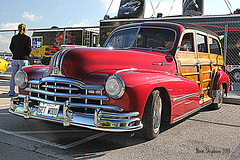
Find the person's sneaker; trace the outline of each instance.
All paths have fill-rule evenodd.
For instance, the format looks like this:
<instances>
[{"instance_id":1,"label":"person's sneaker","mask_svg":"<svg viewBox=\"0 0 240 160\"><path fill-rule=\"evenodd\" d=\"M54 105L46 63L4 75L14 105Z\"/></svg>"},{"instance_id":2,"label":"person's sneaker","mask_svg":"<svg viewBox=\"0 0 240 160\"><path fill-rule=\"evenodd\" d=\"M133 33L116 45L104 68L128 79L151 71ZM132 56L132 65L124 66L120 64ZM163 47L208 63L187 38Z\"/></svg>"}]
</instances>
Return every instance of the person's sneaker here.
<instances>
[{"instance_id":1,"label":"person's sneaker","mask_svg":"<svg viewBox=\"0 0 240 160\"><path fill-rule=\"evenodd\" d=\"M11 93L7 94L10 96L14 96L15 95Z\"/></svg>"}]
</instances>

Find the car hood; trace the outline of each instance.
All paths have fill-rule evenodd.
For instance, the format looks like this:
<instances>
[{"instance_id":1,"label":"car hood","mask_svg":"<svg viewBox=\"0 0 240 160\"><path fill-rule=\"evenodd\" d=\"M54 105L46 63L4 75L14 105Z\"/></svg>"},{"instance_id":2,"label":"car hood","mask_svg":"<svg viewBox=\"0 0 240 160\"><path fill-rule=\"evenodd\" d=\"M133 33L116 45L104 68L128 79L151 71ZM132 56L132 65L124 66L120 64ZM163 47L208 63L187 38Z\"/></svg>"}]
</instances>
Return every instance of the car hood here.
<instances>
[{"instance_id":1,"label":"car hood","mask_svg":"<svg viewBox=\"0 0 240 160\"><path fill-rule=\"evenodd\" d=\"M103 71L109 72L110 71L116 71L124 69L136 68L137 69L158 70L170 72L176 72L175 67L173 69L172 65L158 65L164 62L170 64L165 58L166 54L153 52L124 49L118 49L96 48L73 48L75 49L66 50L62 52L57 53L54 57L50 65L50 73L54 73L54 70L59 70L61 75L65 75L63 76L81 80L89 74L94 72ZM174 61L170 63L175 63ZM55 73L56 75L60 73Z\"/></svg>"}]
</instances>

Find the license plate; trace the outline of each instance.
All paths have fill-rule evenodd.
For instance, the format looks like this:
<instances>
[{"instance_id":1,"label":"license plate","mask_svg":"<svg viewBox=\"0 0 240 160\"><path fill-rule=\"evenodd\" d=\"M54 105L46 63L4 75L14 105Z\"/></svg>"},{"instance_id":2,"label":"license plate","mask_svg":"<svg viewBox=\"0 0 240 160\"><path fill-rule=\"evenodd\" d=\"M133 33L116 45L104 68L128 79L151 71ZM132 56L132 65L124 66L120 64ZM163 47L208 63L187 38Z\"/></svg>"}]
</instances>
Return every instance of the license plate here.
<instances>
[{"instance_id":1,"label":"license plate","mask_svg":"<svg viewBox=\"0 0 240 160\"><path fill-rule=\"evenodd\" d=\"M40 115L48 116L53 117L57 118L55 117L57 117L60 105L52 104L44 103L40 103L39 107L38 108L37 114Z\"/></svg>"}]
</instances>

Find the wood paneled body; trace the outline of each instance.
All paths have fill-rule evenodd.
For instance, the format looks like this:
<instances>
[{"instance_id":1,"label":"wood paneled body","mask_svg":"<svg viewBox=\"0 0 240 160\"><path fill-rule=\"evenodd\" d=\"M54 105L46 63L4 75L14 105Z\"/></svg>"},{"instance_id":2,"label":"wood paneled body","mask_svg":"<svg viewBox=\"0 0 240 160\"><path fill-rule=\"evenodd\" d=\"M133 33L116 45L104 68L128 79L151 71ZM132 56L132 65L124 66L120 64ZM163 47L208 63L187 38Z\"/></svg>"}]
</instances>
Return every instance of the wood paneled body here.
<instances>
[{"instance_id":1,"label":"wood paneled body","mask_svg":"<svg viewBox=\"0 0 240 160\"><path fill-rule=\"evenodd\" d=\"M224 66L222 52L220 48L220 44L217 37L212 37L205 33L192 30L187 30L183 32L179 42L178 48L179 48L176 54L176 58L178 73L181 76L191 80L195 82L199 85L199 91L200 97L199 102L201 104L211 99L210 95L212 91L211 87L212 84L214 68L218 67L221 68Z\"/></svg>"},{"instance_id":2,"label":"wood paneled body","mask_svg":"<svg viewBox=\"0 0 240 160\"><path fill-rule=\"evenodd\" d=\"M203 98L207 96L208 94L208 90L209 92L210 87L209 85L211 80L212 70L213 69L212 65L211 61L212 62L209 58L209 54L207 53L199 53L197 54L199 61L199 72L201 73L200 75L202 80L201 80L200 84L200 88L201 94Z\"/></svg>"},{"instance_id":3,"label":"wood paneled body","mask_svg":"<svg viewBox=\"0 0 240 160\"><path fill-rule=\"evenodd\" d=\"M191 52L180 52L176 55L176 59L178 66L178 74L184 77L192 80L198 83L199 83L199 73L197 65L198 62L196 58L195 59L195 54Z\"/></svg>"}]
</instances>

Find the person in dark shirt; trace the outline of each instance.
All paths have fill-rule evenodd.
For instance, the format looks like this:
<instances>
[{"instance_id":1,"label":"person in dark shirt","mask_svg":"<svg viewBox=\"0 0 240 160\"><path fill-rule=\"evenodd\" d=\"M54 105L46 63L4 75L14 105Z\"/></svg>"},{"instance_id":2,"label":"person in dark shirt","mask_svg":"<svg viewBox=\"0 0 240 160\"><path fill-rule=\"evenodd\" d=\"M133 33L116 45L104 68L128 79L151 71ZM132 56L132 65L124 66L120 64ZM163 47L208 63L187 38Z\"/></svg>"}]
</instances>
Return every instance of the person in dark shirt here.
<instances>
[{"instance_id":1,"label":"person in dark shirt","mask_svg":"<svg viewBox=\"0 0 240 160\"><path fill-rule=\"evenodd\" d=\"M31 52L31 39L28 35L27 37L28 30L26 25L22 23L18 25L18 29L19 33L18 34L13 36L11 40L10 47L9 47L11 51L13 54L12 61L11 66L12 64L12 71L10 83L10 87L9 96L14 96L15 92L15 75L19 69L20 70L23 66L27 66L28 64L28 58Z\"/></svg>"}]
</instances>

